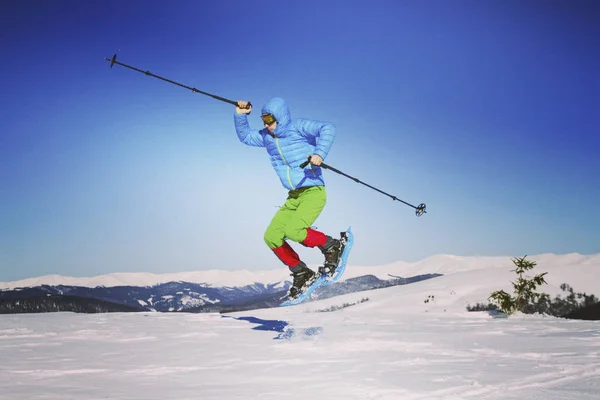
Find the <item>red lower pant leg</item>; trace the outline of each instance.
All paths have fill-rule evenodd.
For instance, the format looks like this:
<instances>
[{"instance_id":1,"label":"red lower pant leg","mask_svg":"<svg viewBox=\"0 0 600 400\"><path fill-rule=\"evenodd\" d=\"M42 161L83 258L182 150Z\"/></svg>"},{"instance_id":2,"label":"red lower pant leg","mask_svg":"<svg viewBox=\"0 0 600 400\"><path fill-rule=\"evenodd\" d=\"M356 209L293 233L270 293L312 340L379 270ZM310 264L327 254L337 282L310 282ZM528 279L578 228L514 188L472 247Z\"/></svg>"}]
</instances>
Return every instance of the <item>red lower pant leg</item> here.
<instances>
[{"instance_id":1,"label":"red lower pant leg","mask_svg":"<svg viewBox=\"0 0 600 400\"><path fill-rule=\"evenodd\" d=\"M307 237L303 240L301 244L308 247L321 247L325 245L327 241L327 237L324 233L314 230L310 228L307 228Z\"/></svg>"},{"instance_id":2,"label":"red lower pant leg","mask_svg":"<svg viewBox=\"0 0 600 400\"><path fill-rule=\"evenodd\" d=\"M282 246L273 249L273 251L282 262L289 267L294 267L300 263L300 259L298 255L288 243L284 241Z\"/></svg>"}]
</instances>

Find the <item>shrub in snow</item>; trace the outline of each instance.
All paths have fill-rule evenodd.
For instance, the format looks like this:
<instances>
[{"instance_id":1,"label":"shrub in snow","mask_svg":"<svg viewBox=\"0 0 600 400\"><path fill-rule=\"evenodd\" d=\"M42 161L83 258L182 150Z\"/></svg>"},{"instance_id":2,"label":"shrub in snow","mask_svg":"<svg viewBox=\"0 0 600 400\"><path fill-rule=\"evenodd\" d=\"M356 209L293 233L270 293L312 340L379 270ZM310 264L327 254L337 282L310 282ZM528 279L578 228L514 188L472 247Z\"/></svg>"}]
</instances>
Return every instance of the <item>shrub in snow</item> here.
<instances>
[{"instance_id":1,"label":"shrub in snow","mask_svg":"<svg viewBox=\"0 0 600 400\"><path fill-rule=\"evenodd\" d=\"M425 305L426 304L430 302L433 302L435 299L434 295L429 295L424 301Z\"/></svg>"},{"instance_id":2,"label":"shrub in snow","mask_svg":"<svg viewBox=\"0 0 600 400\"><path fill-rule=\"evenodd\" d=\"M340 305L332 306L328 308L324 309L317 310L317 312L328 312L337 311L342 309L348 307L358 304L363 303L369 300L368 296L367 298L363 298L359 301L352 303L344 303Z\"/></svg>"},{"instance_id":3,"label":"shrub in snow","mask_svg":"<svg viewBox=\"0 0 600 400\"><path fill-rule=\"evenodd\" d=\"M514 290L513 296L503 290L499 290L492 293L487 299L496 304L501 311L510 315L518 311L522 312L527 305L538 302L541 300L547 300L549 296L544 293L540 293L536 292L537 287L546 283L544 277L548 272L541 273L531 277L525 275L526 272L531 270L536 266L536 262L528 260L524 257L513 258L512 261L516 268L510 271L517 273L517 279L512 282Z\"/></svg>"},{"instance_id":4,"label":"shrub in snow","mask_svg":"<svg viewBox=\"0 0 600 400\"><path fill-rule=\"evenodd\" d=\"M570 285L564 283L559 287L568 294L564 298L558 295L552 300L549 296L543 295L536 301L533 301L523 307L521 311L525 314L533 314L537 313L551 315L551 316L572 319L587 319L600 320L600 300L594 294L576 293ZM499 308L494 304L477 303L474 305L467 305L467 311L495 311Z\"/></svg>"},{"instance_id":5,"label":"shrub in snow","mask_svg":"<svg viewBox=\"0 0 600 400\"><path fill-rule=\"evenodd\" d=\"M486 311L494 311L498 310L498 308L495 304L489 303L477 303L473 306L469 305L467 305L466 309L471 312Z\"/></svg>"},{"instance_id":6,"label":"shrub in snow","mask_svg":"<svg viewBox=\"0 0 600 400\"><path fill-rule=\"evenodd\" d=\"M536 302L525 306L523 313L540 313L547 314L558 317L573 318L572 315L579 315L578 312L587 308L591 309L598 303L598 299L594 294L589 295L585 293L576 293L570 285L564 283L559 287L568 294L563 298L559 295L556 296L554 300L550 300L549 297L542 298Z\"/></svg>"}]
</instances>

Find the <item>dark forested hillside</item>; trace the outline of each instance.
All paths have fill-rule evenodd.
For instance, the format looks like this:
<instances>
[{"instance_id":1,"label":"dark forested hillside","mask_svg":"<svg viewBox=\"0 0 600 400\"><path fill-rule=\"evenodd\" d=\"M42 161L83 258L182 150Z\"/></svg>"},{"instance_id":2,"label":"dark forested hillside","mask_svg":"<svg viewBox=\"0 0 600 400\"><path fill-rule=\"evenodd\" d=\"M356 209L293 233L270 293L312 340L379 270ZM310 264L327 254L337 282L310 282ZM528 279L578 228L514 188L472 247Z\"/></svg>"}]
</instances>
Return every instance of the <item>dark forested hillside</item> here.
<instances>
[{"instance_id":1,"label":"dark forested hillside","mask_svg":"<svg viewBox=\"0 0 600 400\"><path fill-rule=\"evenodd\" d=\"M142 311L141 309L125 305L108 302L91 298L86 298L68 295L45 295L41 296L37 296L24 299L12 300L0 299L0 314L29 313L64 312L89 313L124 312L133 312Z\"/></svg>"}]
</instances>

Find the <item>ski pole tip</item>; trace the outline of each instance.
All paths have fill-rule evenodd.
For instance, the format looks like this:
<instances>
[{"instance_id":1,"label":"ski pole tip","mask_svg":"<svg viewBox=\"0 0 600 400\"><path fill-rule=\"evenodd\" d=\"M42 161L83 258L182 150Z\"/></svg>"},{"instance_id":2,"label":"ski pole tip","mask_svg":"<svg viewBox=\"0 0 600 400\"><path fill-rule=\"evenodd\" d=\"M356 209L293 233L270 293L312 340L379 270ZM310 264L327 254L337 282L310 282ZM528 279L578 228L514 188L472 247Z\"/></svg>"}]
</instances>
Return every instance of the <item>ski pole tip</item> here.
<instances>
[{"instance_id":1,"label":"ski pole tip","mask_svg":"<svg viewBox=\"0 0 600 400\"><path fill-rule=\"evenodd\" d=\"M427 212L426 209L426 205L423 203L422 203L417 207L416 208L416 212L415 212L417 217L419 217L423 215L423 214Z\"/></svg>"}]
</instances>

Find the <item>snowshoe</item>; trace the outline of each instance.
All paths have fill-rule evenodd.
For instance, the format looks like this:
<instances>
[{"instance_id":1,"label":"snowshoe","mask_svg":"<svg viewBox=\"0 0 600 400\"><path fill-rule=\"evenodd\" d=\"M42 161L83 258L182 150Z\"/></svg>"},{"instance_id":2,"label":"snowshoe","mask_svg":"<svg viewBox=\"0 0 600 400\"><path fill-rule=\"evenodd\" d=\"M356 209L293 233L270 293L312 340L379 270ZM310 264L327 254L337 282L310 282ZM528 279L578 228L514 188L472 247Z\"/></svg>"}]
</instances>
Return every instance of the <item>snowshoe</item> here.
<instances>
[{"instance_id":1,"label":"snowshoe","mask_svg":"<svg viewBox=\"0 0 600 400\"><path fill-rule=\"evenodd\" d=\"M326 244L320 248L325 257L325 261L323 266L318 268L321 275L325 275L329 278L333 276L339 264L345 247L347 242L348 236L348 232L341 232L340 239L336 239L329 237Z\"/></svg>"},{"instance_id":2,"label":"snowshoe","mask_svg":"<svg viewBox=\"0 0 600 400\"><path fill-rule=\"evenodd\" d=\"M293 299L297 297L305 291L309 287L314 283L317 278L316 274L302 262L300 264L294 267L290 268L292 272L291 276L293 277L293 283L288 292L288 296Z\"/></svg>"}]
</instances>

